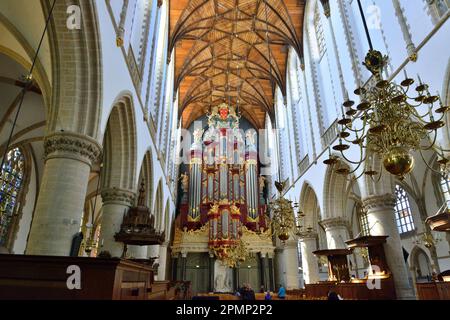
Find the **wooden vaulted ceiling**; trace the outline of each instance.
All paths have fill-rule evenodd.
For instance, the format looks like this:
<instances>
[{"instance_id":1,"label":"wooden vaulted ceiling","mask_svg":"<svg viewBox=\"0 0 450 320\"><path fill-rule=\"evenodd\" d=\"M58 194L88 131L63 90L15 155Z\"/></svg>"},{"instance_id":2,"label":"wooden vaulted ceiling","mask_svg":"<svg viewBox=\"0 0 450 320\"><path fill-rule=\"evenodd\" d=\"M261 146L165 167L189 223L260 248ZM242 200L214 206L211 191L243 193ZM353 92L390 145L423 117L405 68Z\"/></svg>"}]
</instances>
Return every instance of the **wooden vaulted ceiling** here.
<instances>
[{"instance_id":1,"label":"wooden vaulted ceiling","mask_svg":"<svg viewBox=\"0 0 450 320\"><path fill-rule=\"evenodd\" d=\"M286 89L286 71L288 48L292 47L298 55L302 56L302 38L304 7L305 0L171 0L170 5L170 33L169 52L175 51L175 91L179 90L179 105L183 126L187 127L195 120L208 111L210 107L225 102L239 106L242 113L256 128L264 127L265 113L274 114L274 90L277 85L285 95Z\"/></svg>"}]
</instances>

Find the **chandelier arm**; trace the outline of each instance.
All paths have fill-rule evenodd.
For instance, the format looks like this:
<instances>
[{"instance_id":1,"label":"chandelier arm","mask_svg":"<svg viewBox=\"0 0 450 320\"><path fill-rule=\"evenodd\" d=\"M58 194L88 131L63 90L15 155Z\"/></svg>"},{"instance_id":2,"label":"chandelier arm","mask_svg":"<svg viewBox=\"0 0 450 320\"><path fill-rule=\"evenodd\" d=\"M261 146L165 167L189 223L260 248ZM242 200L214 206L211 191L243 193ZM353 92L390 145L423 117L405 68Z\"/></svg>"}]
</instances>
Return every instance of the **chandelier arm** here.
<instances>
[{"instance_id":1,"label":"chandelier arm","mask_svg":"<svg viewBox=\"0 0 450 320\"><path fill-rule=\"evenodd\" d=\"M422 151L426 151L431 150L436 143L437 139L437 132L436 130L432 131L434 132L434 136L433 141L429 146L420 146L420 150ZM428 136L432 134L431 133L427 134Z\"/></svg>"},{"instance_id":2,"label":"chandelier arm","mask_svg":"<svg viewBox=\"0 0 450 320\"><path fill-rule=\"evenodd\" d=\"M363 148L364 147L360 146L360 156L361 156L359 161L352 161L348 159L345 155L343 151L340 151L341 154L344 159L348 162L352 164L357 164L358 166L367 159L367 153L365 157L363 155Z\"/></svg>"},{"instance_id":3,"label":"chandelier arm","mask_svg":"<svg viewBox=\"0 0 450 320\"><path fill-rule=\"evenodd\" d=\"M423 161L430 170L436 173L441 175L443 174L442 171L439 171L431 167L427 161L426 161L424 156L422 150L419 150L420 152L421 157Z\"/></svg>"},{"instance_id":4,"label":"chandelier arm","mask_svg":"<svg viewBox=\"0 0 450 320\"><path fill-rule=\"evenodd\" d=\"M357 133L365 131L365 126L364 126L359 129L353 129L350 127L346 126L346 128L352 132Z\"/></svg>"},{"instance_id":5,"label":"chandelier arm","mask_svg":"<svg viewBox=\"0 0 450 320\"><path fill-rule=\"evenodd\" d=\"M376 183L377 183L381 180L383 169L381 163L381 161L379 166L380 168L378 175L378 178L376 180L372 177L374 176L370 176L373 182L374 181Z\"/></svg>"}]
</instances>

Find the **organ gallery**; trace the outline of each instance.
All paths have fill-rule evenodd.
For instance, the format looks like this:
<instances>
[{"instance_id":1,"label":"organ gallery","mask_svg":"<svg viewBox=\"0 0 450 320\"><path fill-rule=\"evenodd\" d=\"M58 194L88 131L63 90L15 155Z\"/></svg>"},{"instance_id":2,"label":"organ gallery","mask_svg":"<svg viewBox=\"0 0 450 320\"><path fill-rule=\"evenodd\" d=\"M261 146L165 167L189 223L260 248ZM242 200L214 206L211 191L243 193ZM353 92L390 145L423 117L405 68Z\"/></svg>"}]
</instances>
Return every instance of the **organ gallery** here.
<instances>
[{"instance_id":1,"label":"organ gallery","mask_svg":"<svg viewBox=\"0 0 450 320\"><path fill-rule=\"evenodd\" d=\"M249 129L245 132L240 126L241 115L236 112L235 108L224 103L212 108L211 112L207 115L207 127L203 130L196 130L193 135L194 139L190 151L190 161L185 173L181 173L181 184L182 190L179 215L176 221L175 237L171 252L177 265L176 269L179 277L186 277L186 268L189 261L195 259L208 261L209 278L205 282L199 283L205 291L226 292L234 292L242 282L251 282L255 288L273 286L273 260L274 248L271 238L271 231L268 218L265 178L260 175L260 167L258 157L258 145L255 129ZM196 273L204 272L194 268L191 272Z\"/></svg>"}]
</instances>

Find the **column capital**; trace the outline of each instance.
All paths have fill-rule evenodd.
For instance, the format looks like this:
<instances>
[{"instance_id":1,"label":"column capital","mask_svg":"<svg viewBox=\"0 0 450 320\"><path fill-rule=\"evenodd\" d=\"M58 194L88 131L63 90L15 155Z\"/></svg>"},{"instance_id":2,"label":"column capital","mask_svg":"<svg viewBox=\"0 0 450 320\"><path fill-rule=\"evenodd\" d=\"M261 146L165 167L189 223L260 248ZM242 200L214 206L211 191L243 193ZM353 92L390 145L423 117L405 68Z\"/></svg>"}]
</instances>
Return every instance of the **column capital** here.
<instances>
[{"instance_id":1,"label":"column capital","mask_svg":"<svg viewBox=\"0 0 450 320\"><path fill-rule=\"evenodd\" d=\"M319 223L325 228L325 231L327 231L331 229L342 227L348 228L349 224L347 220L343 218L339 217L335 218L331 218L323 220Z\"/></svg>"},{"instance_id":2,"label":"column capital","mask_svg":"<svg viewBox=\"0 0 450 320\"><path fill-rule=\"evenodd\" d=\"M116 204L123 205L131 207L134 206L135 202L135 193L129 190L114 188L109 188L107 189L103 189L101 193L102 199L104 204L108 203L109 204Z\"/></svg>"},{"instance_id":3,"label":"column capital","mask_svg":"<svg viewBox=\"0 0 450 320\"><path fill-rule=\"evenodd\" d=\"M396 202L395 196L391 194L385 194L383 195L377 195L368 197L364 199L363 198L363 203L364 207L368 209L368 210L378 208L386 209L390 208L389 209L394 207Z\"/></svg>"},{"instance_id":4,"label":"column capital","mask_svg":"<svg viewBox=\"0 0 450 320\"><path fill-rule=\"evenodd\" d=\"M71 132L60 132L56 133L53 133L47 136L44 143L45 153L45 159L47 160L57 158L67 158L77 160L85 163L91 166L101 159L102 149L101 145L93 138L83 135Z\"/></svg>"}]
</instances>

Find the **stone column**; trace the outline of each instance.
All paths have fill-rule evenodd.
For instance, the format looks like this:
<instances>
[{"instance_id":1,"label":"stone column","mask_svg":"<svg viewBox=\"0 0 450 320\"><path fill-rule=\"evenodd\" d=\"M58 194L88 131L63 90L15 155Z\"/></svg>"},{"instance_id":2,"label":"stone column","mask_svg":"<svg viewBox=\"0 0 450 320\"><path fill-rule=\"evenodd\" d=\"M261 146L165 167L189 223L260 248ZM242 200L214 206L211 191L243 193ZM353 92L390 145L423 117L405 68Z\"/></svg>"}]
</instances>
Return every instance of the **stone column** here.
<instances>
[{"instance_id":1,"label":"stone column","mask_svg":"<svg viewBox=\"0 0 450 320\"><path fill-rule=\"evenodd\" d=\"M106 251L110 253L112 257L121 257L123 253L123 243L115 241L114 237L116 233L120 231L120 227L123 221L123 217L134 204L135 194L128 190L114 188L102 190L103 207L102 220L100 239L102 246L101 251Z\"/></svg>"},{"instance_id":2,"label":"stone column","mask_svg":"<svg viewBox=\"0 0 450 320\"><path fill-rule=\"evenodd\" d=\"M178 273L178 254L174 255L172 255L172 271L171 269L172 276L171 280L173 281L177 281L179 280Z\"/></svg>"},{"instance_id":3,"label":"stone column","mask_svg":"<svg viewBox=\"0 0 450 320\"><path fill-rule=\"evenodd\" d=\"M187 255L189 253L185 252L182 252L181 255L181 279L182 281L186 281L186 273Z\"/></svg>"},{"instance_id":4,"label":"stone column","mask_svg":"<svg viewBox=\"0 0 450 320\"><path fill-rule=\"evenodd\" d=\"M281 273L278 278L283 282L281 284L288 290L299 289L298 265L297 241L290 238L285 245L277 248L278 254L279 264L278 272L282 272Z\"/></svg>"},{"instance_id":5,"label":"stone column","mask_svg":"<svg viewBox=\"0 0 450 320\"><path fill-rule=\"evenodd\" d=\"M158 280L161 281L166 280L167 259L167 257L168 243L163 243L163 244L159 246L159 261L158 276Z\"/></svg>"},{"instance_id":6,"label":"stone column","mask_svg":"<svg viewBox=\"0 0 450 320\"><path fill-rule=\"evenodd\" d=\"M214 292L214 277L215 279L214 271L215 261L215 257L213 253L210 253L209 256L209 292ZM236 284L234 283L235 288L237 288ZM236 276L234 276L234 279L236 279ZM236 269L235 267L234 272Z\"/></svg>"},{"instance_id":7,"label":"stone column","mask_svg":"<svg viewBox=\"0 0 450 320\"><path fill-rule=\"evenodd\" d=\"M268 260L269 278L269 283L271 292L276 290L275 285L275 278L274 269L275 271L274 264L274 257L273 253L269 253L268 256Z\"/></svg>"},{"instance_id":8,"label":"stone column","mask_svg":"<svg viewBox=\"0 0 450 320\"><path fill-rule=\"evenodd\" d=\"M302 256L302 261L303 277L306 284L312 284L316 283L320 280L318 262L317 257L312 253L317 250L317 233L311 232L309 233L305 233L300 235L299 239Z\"/></svg>"},{"instance_id":9,"label":"stone column","mask_svg":"<svg viewBox=\"0 0 450 320\"><path fill-rule=\"evenodd\" d=\"M88 182L92 164L96 163L100 159L101 147L94 139L74 133L65 132L49 135L44 141L45 155L45 164L34 216L27 245L26 254L35 255L69 256L73 237L80 229Z\"/></svg>"},{"instance_id":10,"label":"stone column","mask_svg":"<svg viewBox=\"0 0 450 320\"><path fill-rule=\"evenodd\" d=\"M328 249L343 249L347 247L345 243L349 238L348 233L348 223L346 219L340 218L329 218L331 219L322 220L321 223L325 229L327 241L327 245Z\"/></svg>"},{"instance_id":11,"label":"stone column","mask_svg":"<svg viewBox=\"0 0 450 320\"><path fill-rule=\"evenodd\" d=\"M395 197L391 194L388 194L380 196L373 196L366 198L363 202L368 211L367 215L370 229L370 234L376 236L389 236L387 239L387 243L384 245L386 257L389 268L393 276L398 300L399 299L413 299L415 298L413 289L409 281L408 271L404 259L400 236L396 225L395 216Z\"/></svg>"},{"instance_id":12,"label":"stone column","mask_svg":"<svg viewBox=\"0 0 450 320\"><path fill-rule=\"evenodd\" d=\"M261 251L260 256L260 276L261 286L265 287L264 288L264 290L267 290L268 288L267 284L266 269L266 253L262 253Z\"/></svg>"}]
</instances>

